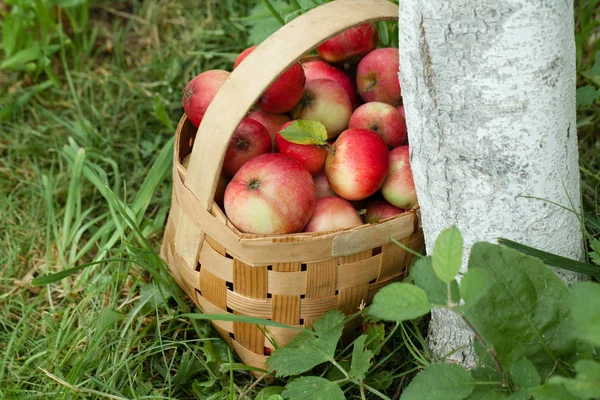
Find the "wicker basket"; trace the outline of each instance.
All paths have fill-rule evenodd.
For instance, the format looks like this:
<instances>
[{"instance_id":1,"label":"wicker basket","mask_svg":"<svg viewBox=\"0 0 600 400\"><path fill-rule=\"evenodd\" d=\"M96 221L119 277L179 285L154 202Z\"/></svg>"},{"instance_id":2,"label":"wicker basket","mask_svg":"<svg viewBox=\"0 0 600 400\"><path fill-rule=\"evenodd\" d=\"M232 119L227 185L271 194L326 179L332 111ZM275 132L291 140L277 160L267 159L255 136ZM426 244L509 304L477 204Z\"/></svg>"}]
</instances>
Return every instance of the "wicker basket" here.
<instances>
[{"instance_id":1,"label":"wicker basket","mask_svg":"<svg viewBox=\"0 0 600 400\"><path fill-rule=\"evenodd\" d=\"M281 73L320 43L350 27L366 22L397 18L397 6L387 0L337 0L314 9L288 23L266 40L235 69L212 101L198 130L183 116L177 129L174 159L172 203L160 255L168 262L170 273L203 312L213 314L232 313L270 319L293 326L308 326L328 310L337 309L349 314L357 311L362 302L368 303L379 288L404 277L413 257L391 241L391 237L417 251L424 249L418 208L376 224L369 224L354 228L329 232L276 235L256 235L240 233L227 218L213 199L225 152L230 139L240 122L262 93ZM263 368L274 341L281 346L289 342L298 331L278 328L268 328L268 338L258 326L245 323L213 321L213 325L247 365ZM191 153L188 171L181 164L181 159Z\"/></svg>"}]
</instances>

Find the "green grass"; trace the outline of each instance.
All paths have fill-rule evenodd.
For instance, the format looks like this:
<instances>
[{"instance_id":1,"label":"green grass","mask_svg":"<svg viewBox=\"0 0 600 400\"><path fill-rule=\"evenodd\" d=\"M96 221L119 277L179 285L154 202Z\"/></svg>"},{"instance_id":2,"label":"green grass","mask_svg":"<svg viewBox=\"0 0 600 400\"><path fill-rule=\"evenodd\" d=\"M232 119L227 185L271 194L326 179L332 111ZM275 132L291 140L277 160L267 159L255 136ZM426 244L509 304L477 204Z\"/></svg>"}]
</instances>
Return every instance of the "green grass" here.
<instances>
[{"instance_id":1,"label":"green grass","mask_svg":"<svg viewBox=\"0 0 600 400\"><path fill-rule=\"evenodd\" d=\"M216 68L230 69L236 54L262 33L254 30L252 38L242 19L259 0L218 0L56 1L75 5L60 13L47 1L20 1L12 0L29 11L19 31L5 17L2 30L15 29L19 34L4 36L0 54L0 74L0 300L0 399L91 399L100 398L211 399L235 398L249 389L249 399L264 386L264 381L250 389L254 380L206 322L177 318L182 314L195 311L192 304L172 282L157 254L170 201L170 174L173 128L181 114L181 86L200 71ZM598 186L600 182L600 104L579 108L580 161L584 180L583 197L591 219L598 221ZM422 348L420 329L407 323L392 337L379 363L392 374L386 393L391 397L407 382L406 376L432 359ZM600 50L598 19L600 1L581 1L576 7L579 85L597 85L587 74L594 66L594 53ZM30 279L77 267L80 271L48 286L31 286ZM347 354L340 351L340 362L347 362Z\"/></svg>"}]
</instances>

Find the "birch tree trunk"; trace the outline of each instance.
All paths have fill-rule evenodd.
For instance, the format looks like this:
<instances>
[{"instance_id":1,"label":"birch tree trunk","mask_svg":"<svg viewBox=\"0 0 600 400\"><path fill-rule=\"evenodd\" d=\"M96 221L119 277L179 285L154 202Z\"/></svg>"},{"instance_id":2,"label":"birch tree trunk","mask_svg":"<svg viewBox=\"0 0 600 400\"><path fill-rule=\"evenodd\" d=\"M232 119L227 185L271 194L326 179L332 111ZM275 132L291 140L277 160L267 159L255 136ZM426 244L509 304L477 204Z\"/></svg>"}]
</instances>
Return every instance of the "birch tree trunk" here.
<instances>
[{"instance_id":1,"label":"birch tree trunk","mask_svg":"<svg viewBox=\"0 0 600 400\"><path fill-rule=\"evenodd\" d=\"M411 164L422 214L423 227L428 251L441 230L455 223L462 232L467 252L473 243L504 237L571 258L581 259L583 255L583 239L580 225L575 214L542 200L519 196L532 196L549 200L580 211L580 198L575 103L576 84L573 0L400 0L400 75L411 149ZM441 356L472 342L472 335L454 315L435 308L432 314L428 343L436 355ZM470 368L476 362L471 345L449 358ZM574 279L575 275L563 274L563 279ZM461 273L466 272L466 256Z\"/></svg>"}]
</instances>

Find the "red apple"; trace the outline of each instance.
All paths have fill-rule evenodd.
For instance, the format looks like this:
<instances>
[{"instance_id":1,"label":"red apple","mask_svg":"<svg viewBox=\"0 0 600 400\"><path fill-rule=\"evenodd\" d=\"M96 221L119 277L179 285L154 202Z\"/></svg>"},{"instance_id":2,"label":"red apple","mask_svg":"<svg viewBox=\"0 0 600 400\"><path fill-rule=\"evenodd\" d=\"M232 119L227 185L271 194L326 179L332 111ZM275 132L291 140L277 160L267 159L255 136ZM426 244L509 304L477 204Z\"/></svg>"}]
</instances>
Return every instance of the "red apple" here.
<instances>
[{"instance_id":1,"label":"red apple","mask_svg":"<svg viewBox=\"0 0 600 400\"><path fill-rule=\"evenodd\" d=\"M348 201L336 196L331 196L316 199L316 205L315 210L310 220L303 231L308 232L314 232L327 231L339 229L349 228L362 225L362 221L358 213Z\"/></svg>"},{"instance_id":2,"label":"red apple","mask_svg":"<svg viewBox=\"0 0 600 400\"><path fill-rule=\"evenodd\" d=\"M290 121L289 117L284 114L274 114L258 109L249 113L247 117L256 121L262 124L266 128L269 133L271 137L272 147L272 151L276 150L275 149L275 137L280 128L287 122Z\"/></svg>"},{"instance_id":3,"label":"red apple","mask_svg":"<svg viewBox=\"0 0 600 400\"><path fill-rule=\"evenodd\" d=\"M333 190L330 185L326 175L325 171L322 171L313 177L315 182L316 190L316 199L323 197L332 196L338 196Z\"/></svg>"},{"instance_id":4,"label":"red apple","mask_svg":"<svg viewBox=\"0 0 600 400\"><path fill-rule=\"evenodd\" d=\"M373 131L362 129L348 129L339 136L333 146L333 151L329 153L326 162L326 175L333 190L341 197L348 200L362 200L375 193L381 186L389 170L388 149L383 139Z\"/></svg>"},{"instance_id":5,"label":"red apple","mask_svg":"<svg viewBox=\"0 0 600 400\"><path fill-rule=\"evenodd\" d=\"M378 42L378 32L376 26L372 23L366 23L349 29L341 33L326 41L317 47L317 51L322 59L329 62L337 62L346 60L352 57L362 57L376 47Z\"/></svg>"},{"instance_id":6,"label":"red apple","mask_svg":"<svg viewBox=\"0 0 600 400\"><path fill-rule=\"evenodd\" d=\"M357 107L359 103L359 98L355 86L350 78L343 70L339 69L324 61L315 60L313 61L308 61L303 63L306 78L306 82L317 79L330 79L339 83L347 93L354 108Z\"/></svg>"},{"instance_id":7,"label":"red apple","mask_svg":"<svg viewBox=\"0 0 600 400\"><path fill-rule=\"evenodd\" d=\"M315 175L323 169L327 155L327 151L325 149L313 144L307 145L293 143L286 140L278 133L275 140L276 144L276 147L280 153L295 159L307 168L311 175ZM293 121L290 121L283 125L280 130L285 128L290 125Z\"/></svg>"},{"instance_id":8,"label":"red apple","mask_svg":"<svg viewBox=\"0 0 600 400\"><path fill-rule=\"evenodd\" d=\"M396 107L400 104L401 96L401 90L398 77L399 69L399 52L397 48L378 48L369 53L359 62L357 70L357 86L359 94L365 102L377 101L386 103Z\"/></svg>"},{"instance_id":9,"label":"red apple","mask_svg":"<svg viewBox=\"0 0 600 400\"><path fill-rule=\"evenodd\" d=\"M389 218L393 216L401 214L405 212L405 210L395 207L387 202L385 201L372 201L366 204L366 212L364 216L364 221L367 223L376 223L381 220Z\"/></svg>"},{"instance_id":10,"label":"red apple","mask_svg":"<svg viewBox=\"0 0 600 400\"><path fill-rule=\"evenodd\" d=\"M271 148L271 139L267 130L258 122L249 118L244 118L239 125L230 142L227 149L222 169L222 173L226 176L232 177L246 162L259 155L270 152Z\"/></svg>"},{"instance_id":11,"label":"red apple","mask_svg":"<svg viewBox=\"0 0 600 400\"><path fill-rule=\"evenodd\" d=\"M368 102L358 107L351 116L349 123L349 128L369 129L380 135L385 141L389 148L393 148L402 144L406 139L407 134L405 121L401 114L392 106L388 104L380 102Z\"/></svg>"},{"instance_id":12,"label":"red apple","mask_svg":"<svg viewBox=\"0 0 600 400\"><path fill-rule=\"evenodd\" d=\"M185 87L182 98L182 102L184 110L189 120L194 126L199 127L201 121L210 103L217 92L230 75L229 71L221 70L209 70L201 73L191 80Z\"/></svg>"},{"instance_id":13,"label":"red apple","mask_svg":"<svg viewBox=\"0 0 600 400\"><path fill-rule=\"evenodd\" d=\"M409 161L409 147L405 145L396 148L390 151L389 158L390 171L381 189L382 194L387 201L393 205L400 208L408 209L412 207L417 203L417 199L415 187Z\"/></svg>"},{"instance_id":14,"label":"red apple","mask_svg":"<svg viewBox=\"0 0 600 400\"><path fill-rule=\"evenodd\" d=\"M271 84L261 96L256 105L261 109L268 112L278 114L290 111L299 102L302 97L305 81L304 69L300 63L296 63L289 68ZM243 51L237 58L234 64L234 68L238 66L257 46L253 46Z\"/></svg>"},{"instance_id":15,"label":"red apple","mask_svg":"<svg viewBox=\"0 0 600 400\"><path fill-rule=\"evenodd\" d=\"M265 234L284 234L302 231L314 212L315 206L315 184L310 174L299 162L282 154L268 153L256 157L246 163L236 174L226 188L224 199L224 206L227 217L241 232Z\"/></svg>"},{"instance_id":16,"label":"red apple","mask_svg":"<svg viewBox=\"0 0 600 400\"><path fill-rule=\"evenodd\" d=\"M406 119L405 111L404 106L405 105L401 105L397 107L397 111Z\"/></svg>"},{"instance_id":17,"label":"red apple","mask_svg":"<svg viewBox=\"0 0 600 400\"><path fill-rule=\"evenodd\" d=\"M334 138L348 127L348 122L352 113L352 105L346 92L340 84L335 81L327 79L316 79L309 82L305 85L304 92L301 100L292 111L292 115L293 119L302 119L319 121L324 124L328 134L328 138Z\"/></svg>"},{"instance_id":18,"label":"red apple","mask_svg":"<svg viewBox=\"0 0 600 400\"><path fill-rule=\"evenodd\" d=\"M234 62L233 69L235 69L251 52L257 47L256 45L247 48L244 50L237 56L235 61Z\"/></svg>"}]
</instances>

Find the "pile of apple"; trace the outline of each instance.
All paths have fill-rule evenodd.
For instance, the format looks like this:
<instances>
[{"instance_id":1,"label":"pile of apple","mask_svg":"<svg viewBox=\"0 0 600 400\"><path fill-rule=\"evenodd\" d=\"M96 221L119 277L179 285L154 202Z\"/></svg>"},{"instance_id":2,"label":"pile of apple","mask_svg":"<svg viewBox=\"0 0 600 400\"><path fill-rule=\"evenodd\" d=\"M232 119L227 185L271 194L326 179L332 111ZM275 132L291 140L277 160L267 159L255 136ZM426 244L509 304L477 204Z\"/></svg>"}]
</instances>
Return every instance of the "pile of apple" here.
<instances>
[{"instance_id":1,"label":"pile of apple","mask_svg":"<svg viewBox=\"0 0 600 400\"><path fill-rule=\"evenodd\" d=\"M278 234L327 231L358 226L364 223L374 223L404 212L415 205L417 201L409 160L406 125L398 76L399 56L397 48L377 48L379 34L374 24L368 23L349 29L318 46L319 60L298 62L285 71L262 95L248 115L241 121L228 146L215 199L222 205L229 220L243 233ZM187 84L183 93L183 106L189 120L198 128L209 104L230 73L224 70L209 70L201 73ZM256 46L243 50L234 63L235 69Z\"/></svg>"}]
</instances>

